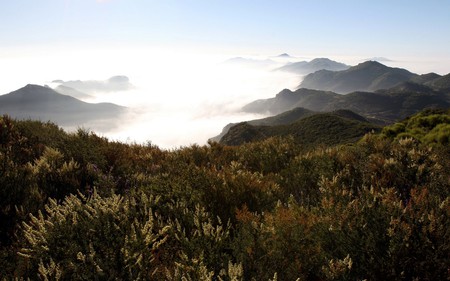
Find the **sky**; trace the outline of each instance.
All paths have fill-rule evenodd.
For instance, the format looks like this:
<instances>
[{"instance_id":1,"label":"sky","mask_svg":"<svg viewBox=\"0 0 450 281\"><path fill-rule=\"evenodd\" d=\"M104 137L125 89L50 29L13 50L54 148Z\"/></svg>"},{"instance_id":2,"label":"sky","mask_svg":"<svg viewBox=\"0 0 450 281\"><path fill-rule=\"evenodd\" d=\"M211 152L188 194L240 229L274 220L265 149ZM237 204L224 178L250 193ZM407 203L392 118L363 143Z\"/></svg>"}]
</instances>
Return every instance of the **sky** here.
<instances>
[{"instance_id":1,"label":"sky","mask_svg":"<svg viewBox=\"0 0 450 281\"><path fill-rule=\"evenodd\" d=\"M284 88L292 88L299 84L298 77L270 72L216 68L220 63L232 57L268 58L285 52L300 60L325 57L353 65L373 57L387 58L386 65L406 68L417 73L436 72L443 75L450 72L450 1L386 0L371 1L361 0L320 0L314 1L288 0L84 0L2 0L0 6L0 94L5 94L29 83L46 84L56 79L69 80L103 80L115 75L126 75L137 88L132 92L96 96L96 101L108 101L135 108L146 113L146 117L140 116L141 124L129 123L127 129L106 135L134 140L148 139L167 148L202 141L228 123L252 117L236 114L236 108L253 99L273 96ZM174 126L181 118L187 122L179 134L163 132L169 123ZM155 133L137 137L136 132L142 132L145 126Z\"/></svg>"},{"instance_id":2,"label":"sky","mask_svg":"<svg viewBox=\"0 0 450 281\"><path fill-rule=\"evenodd\" d=\"M2 47L59 46L63 47L152 45L167 48L194 48L220 50L243 50L257 52L278 52L282 50L289 53L306 54L352 55L445 57L449 57L450 2L446 0L435 1L407 0L388 1L345 0L341 1L327 0L310 1L294 0L163 0L17 0L0 2L0 43Z\"/></svg>"}]
</instances>

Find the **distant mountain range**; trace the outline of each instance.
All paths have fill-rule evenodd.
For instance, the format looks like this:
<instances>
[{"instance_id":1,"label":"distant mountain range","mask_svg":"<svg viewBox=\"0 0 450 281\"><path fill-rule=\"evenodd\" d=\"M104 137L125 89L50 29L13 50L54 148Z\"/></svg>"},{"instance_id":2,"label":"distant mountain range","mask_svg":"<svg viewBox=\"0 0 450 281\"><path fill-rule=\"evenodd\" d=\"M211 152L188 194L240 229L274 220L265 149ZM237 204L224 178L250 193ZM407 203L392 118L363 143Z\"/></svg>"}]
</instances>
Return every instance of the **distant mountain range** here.
<instances>
[{"instance_id":1,"label":"distant mountain range","mask_svg":"<svg viewBox=\"0 0 450 281\"><path fill-rule=\"evenodd\" d=\"M22 119L35 119L45 121L51 121L63 126L78 126L88 122L110 120L119 118L121 114L126 113L126 107L119 106L111 103L100 103L94 104L81 101L71 96L61 94L50 88L37 85L30 84L11 93L0 96L0 114L7 114L13 118Z\"/></svg>"},{"instance_id":2,"label":"distant mountain range","mask_svg":"<svg viewBox=\"0 0 450 281\"><path fill-rule=\"evenodd\" d=\"M367 133L373 131L379 131L381 127L371 123L363 117L349 110L341 110L325 113L316 113L300 108L292 110L268 119L255 120L241 123L231 126L227 132L221 137L219 142L228 145L239 145L247 142L260 141L275 136L292 136L296 142L303 144L306 147L321 144L333 145L353 142L357 140Z\"/></svg>"},{"instance_id":3,"label":"distant mountain range","mask_svg":"<svg viewBox=\"0 0 450 281\"><path fill-rule=\"evenodd\" d=\"M421 75L412 73L404 69L388 67L377 62L369 61L343 71L331 71L321 70L306 76L299 89L293 91L285 89L272 98L254 101L244 106L242 111L263 114L278 114L298 107L302 107L314 111L326 112L341 109L348 109L353 111L381 124L388 124L404 118L426 108L446 108L450 106L450 74L443 76L433 73ZM343 91L345 89L353 91L348 94L342 95L331 90ZM314 90L305 86L315 85Z\"/></svg>"},{"instance_id":4,"label":"distant mountain range","mask_svg":"<svg viewBox=\"0 0 450 281\"><path fill-rule=\"evenodd\" d=\"M375 92L354 92L346 95L342 95L327 91L312 90L303 88L293 91L286 89L282 91L273 98L255 101L243 107L243 111L247 112L267 114L279 114L297 107L303 107L315 111L331 111L341 109L348 109L369 118L376 119L378 123L383 123L388 124L404 118L421 110L427 108L446 108L450 106L450 94L437 91L423 85L415 84L411 82L406 82L397 86L387 90L382 90Z\"/></svg>"},{"instance_id":5,"label":"distant mountain range","mask_svg":"<svg viewBox=\"0 0 450 281\"><path fill-rule=\"evenodd\" d=\"M130 90L134 88L134 85L130 83L128 76L118 75L117 76L113 76L106 80L69 80L71 81L55 80L51 82L57 83L64 87L68 87L84 93L90 94L97 93L105 93Z\"/></svg>"},{"instance_id":6,"label":"distant mountain range","mask_svg":"<svg viewBox=\"0 0 450 281\"><path fill-rule=\"evenodd\" d=\"M320 70L306 76L300 87L294 91L284 89L273 98L257 100L246 105L241 109L246 112L275 115L267 118L234 124L230 124L225 127L221 134L212 139L228 145L236 145L246 142L261 140L270 137L292 135L296 141L308 145L321 143L328 144L344 143L353 141L371 130L379 130L380 126L393 123L428 108L450 108L450 74L442 76L435 73L431 73L420 75L412 73L405 69L389 67L374 61L369 61L341 71Z\"/></svg>"},{"instance_id":7,"label":"distant mountain range","mask_svg":"<svg viewBox=\"0 0 450 281\"><path fill-rule=\"evenodd\" d=\"M317 58L308 62L304 61L289 63L275 70L290 72L302 75L307 75L305 74L313 73L320 70L327 70L334 71L345 70L351 67L348 65L325 58Z\"/></svg>"}]
</instances>

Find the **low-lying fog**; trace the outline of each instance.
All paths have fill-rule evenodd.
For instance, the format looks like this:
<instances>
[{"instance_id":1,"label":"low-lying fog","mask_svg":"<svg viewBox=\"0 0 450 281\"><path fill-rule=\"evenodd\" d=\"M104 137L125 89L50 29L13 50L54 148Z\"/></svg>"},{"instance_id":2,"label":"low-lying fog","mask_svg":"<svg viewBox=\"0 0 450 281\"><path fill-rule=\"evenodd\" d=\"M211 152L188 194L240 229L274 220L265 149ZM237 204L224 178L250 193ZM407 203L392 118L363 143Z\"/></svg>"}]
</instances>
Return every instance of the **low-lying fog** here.
<instances>
[{"instance_id":1,"label":"low-lying fog","mask_svg":"<svg viewBox=\"0 0 450 281\"><path fill-rule=\"evenodd\" d=\"M270 67L261 67L243 66L239 64L223 63L219 61L211 61L199 59L193 61L181 59L174 61L165 61L155 65L149 64L142 73L133 73L129 75L130 82L134 87L127 91L96 93L92 99L85 99L89 102L111 102L129 107L130 112L116 128L104 134L110 138L124 141L151 142L161 147L170 148L196 143L203 144L210 138L219 134L224 126L231 122L237 122L262 117L240 112L240 108L247 103L256 99L271 97L284 88L293 88L298 85L300 78L296 75L287 73L270 71Z\"/></svg>"},{"instance_id":2,"label":"low-lying fog","mask_svg":"<svg viewBox=\"0 0 450 281\"><path fill-rule=\"evenodd\" d=\"M111 139L127 142L150 142L162 148L174 148L195 143L204 144L211 137L218 135L224 126L229 123L264 117L239 112L240 107L256 99L272 97L284 88L295 89L303 78L295 74L272 70L290 61L310 60L315 57L246 57L242 59L229 60L233 55L214 55L182 54L169 50L134 50L118 51L99 50L71 53L39 53L38 49L36 54L33 50L29 55L17 54L0 60L3 66L0 71L1 77L6 81L0 88L0 94L5 94L31 83L53 87L61 85L76 87L88 96L79 98L87 102L110 102L129 107L129 113L122 118L118 124L104 124L88 123L79 125ZM352 65L359 63L362 59L330 57L335 60ZM392 62L381 62L389 65L409 68L406 63L398 65ZM420 72L412 67L411 71ZM71 130L76 128L65 128Z\"/></svg>"}]
</instances>

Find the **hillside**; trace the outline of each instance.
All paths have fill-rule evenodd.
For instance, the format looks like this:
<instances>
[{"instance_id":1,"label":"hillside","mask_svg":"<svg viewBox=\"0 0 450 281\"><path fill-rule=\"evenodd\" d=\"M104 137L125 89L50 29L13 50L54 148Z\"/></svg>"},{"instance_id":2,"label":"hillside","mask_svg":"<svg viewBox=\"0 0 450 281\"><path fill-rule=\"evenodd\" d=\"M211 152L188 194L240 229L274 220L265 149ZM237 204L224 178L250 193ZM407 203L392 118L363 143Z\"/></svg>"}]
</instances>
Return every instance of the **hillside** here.
<instances>
[{"instance_id":1,"label":"hillside","mask_svg":"<svg viewBox=\"0 0 450 281\"><path fill-rule=\"evenodd\" d=\"M327 58L317 58L308 62L304 61L289 63L275 70L290 72L302 75L313 73L319 70L328 70L333 71L346 70L351 66L342 63L331 60Z\"/></svg>"},{"instance_id":2,"label":"hillside","mask_svg":"<svg viewBox=\"0 0 450 281\"><path fill-rule=\"evenodd\" d=\"M247 121L245 122L251 125L256 125L269 126L289 124L299 120L303 118L314 114L316 112L303 108L298 107L275 116L266 117L265 118ZM222 132L218 135L210 139L210 141L220 142L221 138L228 132L230 128L238 124L236 123L230 123L223 128Z\"/></svg>"},{"instance_id":3,"label":"hillside","mask_svg":"<svg viewBox=\"0 0 450 281\"><path fill-rule=\"evenodd\" d=\"M109 103L104 103L92 104L81 101L73 97L61 94L50 88L36 85L29 85L5 95L0 96L0 114L7 114L18 119L32 119L46 121L50 120L57 123L62 126L77 126L87 122L102 120L109 120L118 118L122 114L126 112L126 108L124 107Z\"/></svg>"},{"instance_id":4,"label":"hillside","mask_svg":"<svg viewBox=\"0 0 450 281\"><path fill-rule=\"evenodd\" d=\"M332 111L342 109L346 109L351 110L367 118L379 120L379 124L384 124L391 123L404 118L426 108L446 108L450 107L450 95L432 89L426 86L408 82L399 84L395 87L386 90L382 90L375 92L355 92L345 95L340 95L335 93L301 88L293 92L287 89L283 90L273 98L255 101L244 106L242 110L246 112L277 114L297 107L301 107L315 111Z\"/></svg>"},{"instance_id":5,"label":"hillside","mask_svg":"<svg viewBox=\"0 0 450 281\"><path fill-rule=\"evenodd\" d=\"M425 84L430 86L431 87L443 90L448 93L450 93L450 72L449 74L439 77L437 77L434 79L426 82Z\"/></svg>"},{"instance_id":6,"label":"hillside","mask_svg":"<svg viewBox=\"0 0 450 281\"><path fill-rule=\"evenodd\" d=\"M0 275L4 279L49 280L197 280L448 280L450 238L448 228L450 224L450 174L449 117L446 111L424 111L379 134L368 134L350 145L329 146L322 143L334 143L342 136L354 142L350 124L371 125L348 110L306 117L297 122L293 136L269 138L236 146L211 143L203 146L193 145L173 150L162 150L154 145L129 144L112 141L81 129L69 134L54 124L28 120L22 121L0 115ZM318 146L304 146L297 138L310 136ZM273 128L286 130L289 126L282 125ZM312 133L299 133L306 128Z\"/></svg>"},{"instance_id":7,"label":"hillside","mask_svg":"<svg viewBox=\"0 0 450 281\"><path fill-rule=\"evenodd\" d=\"M381 89L387 89L418 76L418 75L401 68L392 68L375 61L368 61L352 67L346 70L338 71L321 70L306 76L299 86L299 88L305 88L328 91L332 91L341 94L345 94L356 91L375 91Z\"/></svg>"},{"instance_id":8,"label":"hillside","mask_svg":"<svg viewBox=\"0 0 450 281\"><path fill-rule=\"evenodd\" d=\"M302 88L295 91L294 92L288 89L284 89L273 98L257 100L246 105L242 109L243 111L248 112L266 114L266 113L273 114L278 114L298 107L302 107L314 111L322 111L326 105L331 103L340 98L340 95L332 92L313 90Z\"/></svg>"},{"instance_id":9,"label":"hillside","mask_svg":"<svg viewBox=\"0 0 450 281\"><path fill-rule=\"evenodd\" d=\"M422 143L430 145L434 145L438 144L448 146L450 143L450 109L445 110L441 109L435 109L431 110L426 110L402 120L402 121L389 126L384 127L382 131L382 135L391 138L399 139L406 138L412 138L421 142Z\"/></svg>"},{"instance_id":10,"label":"hillside","mask_svg":"<svg viewBox=\"0 0 450 281\"><path fill-rule=\"evenodd\" d=\"M373 131L379 131L380 127L376 125L369 123L365 118L347 110L338 110L338 111L327 113L319 113L306 116L290 123L279 125L257 125L246 122L240 123L231 127L225 135L221 138L220 142L227 145L238 145L249 142L259 141L276 136L292 136L296 142L300 143L308 147L320 144L332 145L353 142L357 140L367 133ZM273 118L279 118L278 115Z\"/></svg>"},{"instance_id":11,"label":"hillside","mask_svg":"<svg viewBox=\"0 0 450 281\"><path fill-rule=\"evenodd\" d=\"M430 82L441 77L441 76L435 73L426 73L428 74L424 74L411 78L410 81L411 82L419 84L426 84L424 83Z\"/></svg>"}]
</instances>

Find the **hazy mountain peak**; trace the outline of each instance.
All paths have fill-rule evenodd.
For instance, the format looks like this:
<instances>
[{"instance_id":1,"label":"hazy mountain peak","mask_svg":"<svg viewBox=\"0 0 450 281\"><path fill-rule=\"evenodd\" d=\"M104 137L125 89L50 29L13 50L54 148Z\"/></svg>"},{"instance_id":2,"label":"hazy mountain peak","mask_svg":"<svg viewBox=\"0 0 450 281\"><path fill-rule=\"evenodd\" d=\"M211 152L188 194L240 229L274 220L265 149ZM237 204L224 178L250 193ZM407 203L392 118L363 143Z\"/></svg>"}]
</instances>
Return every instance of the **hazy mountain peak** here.
<instances>
[{"instance_id":1,"label":"hazy mountain peak","mask_svg":"<svg viewBox=\"0 0 450 281\"><path fill-rule=\"evenodd\" d=\"M276 96L279 97L288 96L292 94L293 92L289 89L283 89L283 90L279 92Z\"/></svg>"},{"instance_id":2,"label":"hazy mountain peak","mask_svg":"<svg viewBox=\"0 0 450 281\"><path fill-rule=\"evenodd\" d=\"M328 58L315 58L311 60L310 63L325 62L336 62Z\"/></svg>"},{"instance_id":3,"label":"hazy mountain peak","mask_svg":"<svg viewBox=\"0 0 450 281\"><path fill-rule=\"evenodd\" d=\"M328 58L316 58L308 62L306 61L301 61L287 64L275 70L290 72L303 75L315 72L321 70L327 70L336 71L348 69L350 66L344 64L339 62L334 61Z\"/></svg>"},{"instance_id":4,"label":"hazy mountain peak","mask_svg":"<svg viewBox=\"0 0 450 281\"><path fill-rule=\"evenodd\" d=\"M373 68L388 68L387 66L375 60L369 60L364 62L363 62L355 66L354 69L358 69Z\"/></svg>"},{"instance_id":5,"label":"hazy mountain peak","mask_svg":"<svg viewBox=\"0 0 450 281\"><path fill-rule=\"evenodd\" d=\"M67 86L62 85L58 85L54 90L59 93L65 95L66 95L79 99L88 99L93 97L89 95L77 90Z\"/></svg>"},{"instance_id":6,"label":"hazy mountain peak","mask_svg":"<svg viewBox=\"0 0 450 281\"><path fill-rule=\"evenodd\" d=\"M419 75L412 73L405 69L389 67L376 61L367 61L351 67L346 70L331 72L333 71L320 71L307 75L302 82L299 87L321 90L331 91L344 94L356 91L373 91L390 88L400 83L408 81L414 77Z\"/></svg>"},{"instance_id":7,"label":"hazy mountain peak","mask_svg":"<svg viewBox=\"0 0 450 281\"><path fill-rule=\"evenodd\" d=\"M127 110L124 107L109 103L102 103L94 104L81 101L71 96L61 94L48 87L32 84L28 84L17 90L5 95L0 96L0 114L7 114L14 118L20 119L49 120L57 123L63 126L79 126L87 123L99 125L98 129L105 132L114 126L114 122L109 123L105 120L114 120ZM101 120L101 124L96 122Z\"/></svg>"},{"instance_id":8,"label":"hazy mountain peak","mask_svg":"<svg viewBox=\"0 0 450 281\"><path fill-rule=\"evenodd\" d=\"M371 61L386 62L390 62L394 61L390 59L385 57L373 57L371 58L365 59L365 61Z\"/></svg>"},{"instance_id":9,"label":"hazy mountain peak","mask_svg":"<svg viewBox=\"0 0 450 281\"><path fill-rule=\"evenodd\" d=\"M19 96L28 97L31 99L39 99L48 98L52 96L61 95L49 87L33 84L27 84L27 85L15 91L9 93L8 96Z\"/></svg>"},{"instance_id":10,"label":"hazy mountain peak","mask_svg":"<svg viewBox=\"0 0 450 281\"><path fill-rule=\"evenodd\" d=\"M84 93L91 94L95 92L103 92L105 93L110 92L125 91L133 89L134 85L130 83L129 77L122 75L116 75L118 76L113 76L105 80L88 80L84 81L80 80L71 80L67 81L59 80L54 80L53 82L76 90Z\"/></svg>"}]
</instances>

